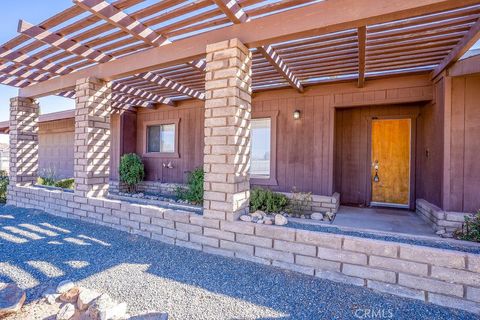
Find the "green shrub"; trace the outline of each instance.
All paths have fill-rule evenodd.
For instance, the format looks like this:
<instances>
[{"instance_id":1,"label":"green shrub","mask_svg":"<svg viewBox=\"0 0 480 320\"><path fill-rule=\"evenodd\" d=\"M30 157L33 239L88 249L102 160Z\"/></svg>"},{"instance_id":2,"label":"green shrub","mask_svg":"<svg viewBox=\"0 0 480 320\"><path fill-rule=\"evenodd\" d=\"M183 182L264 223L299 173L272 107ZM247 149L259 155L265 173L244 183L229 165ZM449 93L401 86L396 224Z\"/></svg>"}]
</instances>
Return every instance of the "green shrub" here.
<instances>
[{"instance_id":1,"label":"green shrub","mask_svg":"<svg viewBox=\"0 0 480 320\"><path fill-rule=\"evenodd\" d=\"M0 170L0 202L2 203L6 203L7 189L7 187L9 183L9 178L7 172L4 170Z\"/></svg>"},{"instance_id":2,"label":"green shrub","mask_svg":"<svg viewBox=\"0 0 480 320\"><path fill-rule=\"evenodd\" d=\"M300 216L304 214L311 206L312 200L312 196L311 192L309 193L298 192L295 188L293 191L292 189L292 197L290 200L289 205L287 209L288 212L296 216Z\"/></svg>"},{"instance_id":3,"label":"green shrub","mask_svg":"<svg viewBox=\"0 0 480 320\"><path fill-rule=\"evenodd\" d=\"M69 179L64 179L56 181L54 184L55 187L57 187L65 189L73 189L74 187L74 182L75 182L74 178L67 178Z\"/></svg>"},{"instance_id":4,"label":"green shrub","mask_svg":"<svg viewBox=\"0 0 480 320\"><path fill-rule=\"evenodd\" d=\"M251 191L250 200L250 211L253 212L259 210L271 213L284 211L287 206L289 202L288 198L284 195L279 193L273 192L268 189L259 188L255 188Z\"/></svg>"},{"instance_id":5,"label":"green shrub","mask_svg":"<svg viewBox=\"0 0 480 320\"><path fill-rule=\"evenodd\" d=\"M195 204L199 204L199 205L203 203L204 185L204 173L203 168L199 167L189 173L187 180L187 189L181 187L177 188L176 193L177 197L181 199L189 202Z\"/></svg>"},{"instance_id":6,"label":"green shrub","mask_svg":"<svg viewBox=\"0 0 480 320\"><path fill-rule=\"evenodd\" d=\"M466 215L464 224L461 229L456 231L454 235L457 238L463 240L476 242L480 242L480 209L473 217L469 217L467 216Z\"/></svg>"},{"instance_id":7,"label":"green shrub","mask_svg":"<svg viewBox=\"0 0 480 320\"><path fill-rule=\"evenodd\" d=\"M138 183L143 181L145 173L144 168L142 161L138 155L134 153L129 153L131 154L126 154L121 157L120 164L119 172L120 176L120 181L126 184L129 192L134 192Z\"/></svg>"},{"instance_id":8,"label":"green shrub","mask_svg":"<svg viewBox=\"0 0 480 320\"><path fill-rule=\"evenodd\" d=\"M49 186L53 186L55 185L56 177L55 169L53 168L42 169L41 171L38 178L37 179L37 184L42 185Z\"/></svg>"}]
</instances>

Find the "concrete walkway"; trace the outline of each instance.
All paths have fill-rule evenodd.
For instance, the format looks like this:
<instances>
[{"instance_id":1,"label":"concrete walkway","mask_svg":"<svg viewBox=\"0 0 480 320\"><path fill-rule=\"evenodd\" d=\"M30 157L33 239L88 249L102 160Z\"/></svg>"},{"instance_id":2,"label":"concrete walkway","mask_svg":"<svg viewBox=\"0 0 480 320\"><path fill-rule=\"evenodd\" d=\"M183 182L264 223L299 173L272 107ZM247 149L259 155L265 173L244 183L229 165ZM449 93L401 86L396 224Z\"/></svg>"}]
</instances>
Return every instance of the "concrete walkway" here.
<instances>
[{"instance_id":1,"label":"concrete walkway","mask_svg":"<svg viewBox=\"0 0 480 320\"><path fill-rule=\"evenodd\" d=\"M380 231L387 232L403 233L404 234L428 236L436 236L434 230L414 212L409 210L389 208L362 208L345 206L341 206L332 225L343 227L347 227Z\"/></svg>"},{"instance_id":2,"label":"concrete walkway","mask_svg":"<svg viewBox=\"0 0 480 320\"><path fill-rule=\"evenodd\" d=\"M365 288L335 283L330 281L236 259L222 257L166 244L80 221L65 219L30 210L7 207L0 207L0 282L16 282L26 289L29 302L38 297L50 286L54 286L64 279L74 280L83 286L108 293L118 300L127 302L132 315L148 312L167 311L172 319L363 319L367 313L381 314L390 319L477 319L474 314L429 304L423 302L375 292Z\"/></svg>"}]
</instances>

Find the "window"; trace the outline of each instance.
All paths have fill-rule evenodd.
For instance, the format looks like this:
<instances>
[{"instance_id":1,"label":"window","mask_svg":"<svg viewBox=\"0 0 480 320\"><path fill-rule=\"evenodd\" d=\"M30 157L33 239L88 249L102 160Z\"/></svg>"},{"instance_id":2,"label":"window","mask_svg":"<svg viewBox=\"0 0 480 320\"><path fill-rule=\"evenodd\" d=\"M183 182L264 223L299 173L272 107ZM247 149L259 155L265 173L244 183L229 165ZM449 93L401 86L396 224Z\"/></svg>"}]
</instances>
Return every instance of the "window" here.
<instances>
[{"instance_id":1,"label":"window","mask_svg":"<svg viewBox=\"0 0 480 320\"><path fill-rule=\"evenodd\" d=\"M270 118L251 119L251 160L250 173L252 178L265 179L269 179L271 174L271 136L272 120Z\"/></svg>"},{"instance_id":2,"label":"window","mask_svg":"<svg viewBox=\"0 0 480 320\"><path fill-rule=\"evenodd\" d=\"M176 124L162 124L160 125L155 125L147 126L147 153L175 153L175 148L176 140L175 136L176 130Z\"/></svg>"}]
</instances>

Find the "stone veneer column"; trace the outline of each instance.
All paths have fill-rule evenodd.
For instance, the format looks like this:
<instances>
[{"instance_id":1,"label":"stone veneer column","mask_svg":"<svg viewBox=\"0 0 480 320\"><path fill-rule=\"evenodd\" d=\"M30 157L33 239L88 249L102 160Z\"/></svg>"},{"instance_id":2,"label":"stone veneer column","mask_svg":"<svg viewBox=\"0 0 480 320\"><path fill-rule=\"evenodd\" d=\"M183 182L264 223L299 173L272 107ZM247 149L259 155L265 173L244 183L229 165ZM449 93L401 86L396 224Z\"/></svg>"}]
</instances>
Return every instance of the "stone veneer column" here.
<instances>
[{"instance_id":1,"label":"stone veneer column","mask_svg":"<svg viewBox=\"0 0 480 320\"><path fill-rule=\"evenodd\" d=\"M248 211L250 191L249 176L250 144L251 94L251 52L237 39L232 39L207 46L206 67L205 129L204 170L205 170L204 217L228 220L235 220L240 215Z\"/></svg>"},{"instance_id":2,"label":"stone veneer column","mask_svg":"<svg viewBox=\"0 0 480 320\"><path fill-rule=\"evenodd\" d=\"M79 79L76 83L75 133L74 166L75 194L79 196L88 197L104 197L108 191L110 155L110 124L111 102L111 84L94 78Z\"/></svg>"},{"instance_id":3,"label":"stone veneer column","mask_svg":"<svg viewBox=\"0 0 480 320\"><path fill-rule=\"evenodd\" d=\"M37 178L38 162L38 126L39 106L37 102L29 98L14 97L10 101L10 120L9 125L10 155L9 165L10 183L12 186L19 185L27 185L35 183Z\"/></svg>"}]
</instances>

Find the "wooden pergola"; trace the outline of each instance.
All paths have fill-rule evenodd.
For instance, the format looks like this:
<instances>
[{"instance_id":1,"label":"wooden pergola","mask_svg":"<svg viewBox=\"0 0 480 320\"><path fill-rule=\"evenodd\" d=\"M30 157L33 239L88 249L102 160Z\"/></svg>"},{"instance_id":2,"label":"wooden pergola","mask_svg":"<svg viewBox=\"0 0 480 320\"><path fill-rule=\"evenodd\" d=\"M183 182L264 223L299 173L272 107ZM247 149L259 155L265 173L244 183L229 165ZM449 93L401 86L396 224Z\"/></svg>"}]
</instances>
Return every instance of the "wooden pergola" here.
<instances>
[{"instance_id":1,"label":"wooden pergola","mask_svg":"<svg viewBox=\"0 0 480 320\"><path fill-rule=\"evenodd\" d=\"M156 104L174 105L175 101L187 98L205 99L205 48L207 44L238 37L253 52L252 87L254 91L290 86L301 92L307 86L323 82L351 80L358 79L358 86L362 87L368 79L406 73L430 72L433 79L462 56L480 37L480 0L413 0L391 1L387 4L382 0L285 0L281 1L247 0L162 0L146 6L143 0L118 0L111 3L101 0L73 0L74 6L36 25L21 20L18 29L20 34L0 47L0 83L20 88L19 95L23 97L37 97L53 94L71 98L75 97L75 81L89 76L113 82L113 106L121 108L131 106L151 107Z\"/></svg>"}]
</instances>

